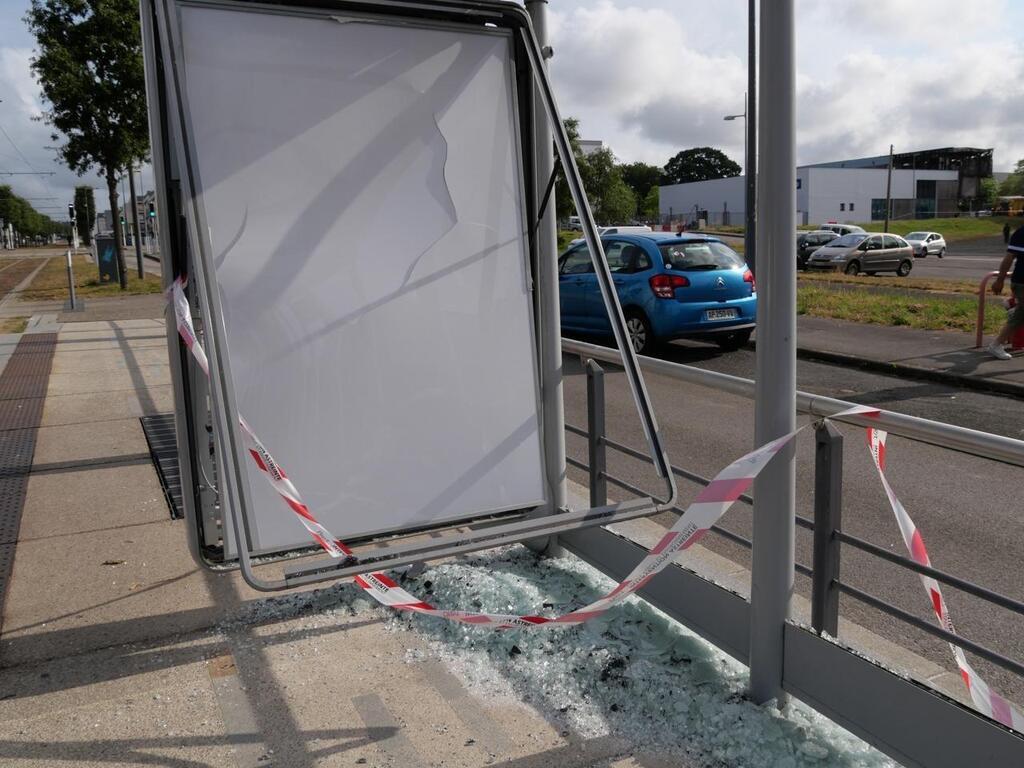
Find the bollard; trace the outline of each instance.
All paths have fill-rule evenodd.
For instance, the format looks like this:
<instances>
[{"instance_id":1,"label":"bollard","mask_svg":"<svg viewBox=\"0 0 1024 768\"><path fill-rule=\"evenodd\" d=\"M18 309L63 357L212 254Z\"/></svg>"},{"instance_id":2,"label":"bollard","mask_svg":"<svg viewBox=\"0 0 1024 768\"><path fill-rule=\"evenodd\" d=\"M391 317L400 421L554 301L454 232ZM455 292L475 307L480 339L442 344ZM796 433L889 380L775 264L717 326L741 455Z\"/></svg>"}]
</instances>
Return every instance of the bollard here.
<instances>
[{"instance_id":1,"label":"bollard","mask_svg":"<svg viewBox=\"0 0 1024 768\"><path fill-rule=\"evenodd\" d=\"M66 254L67 273L68 277L69 291L69 304L68 308L73 311L76 309L76 298L73 274L72 251L69 249Z\"/></svg>"},{"instance_id":2,"label":"bollard","mask_svg":"<svg viewBox=\"0 0 1024 768\"><path fill-rule=\"evenodd\" d=\"M64 305L64 311L80 311L84 310L84 303L76 298L73 270L73 257L72 250L68 249L66 253L66 262L68 281L69 295L69 299Z\"/></svg>"}]
</instances>

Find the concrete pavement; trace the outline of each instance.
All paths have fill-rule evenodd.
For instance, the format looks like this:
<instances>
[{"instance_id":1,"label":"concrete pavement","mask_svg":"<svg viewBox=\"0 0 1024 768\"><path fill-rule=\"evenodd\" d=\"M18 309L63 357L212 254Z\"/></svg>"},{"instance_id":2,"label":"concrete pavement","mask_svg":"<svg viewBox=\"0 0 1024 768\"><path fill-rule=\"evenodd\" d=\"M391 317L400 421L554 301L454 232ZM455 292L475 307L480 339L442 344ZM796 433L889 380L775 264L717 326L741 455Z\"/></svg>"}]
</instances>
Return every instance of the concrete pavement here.
<instances>
[{"instance_id":1,"label":"concrete pavement","mask_svg":"<svg viewBox=\"0 0 1024 768\"><path fill-rule=\"evenodd\" d=\"M1015 354L1011 361L996 360L983 349L976 348L974 335L951 331L926 331L910 328L853 323L825 318L797 316L797 337L798 353L806 358L866 368L879 372L943 383L949 385L1024 397L1024 352Z\"/></svg>"},{"instance_id":2,"label":"concrete pavement","mask_svg":"<svg viewBox=\"0 0 1024 768\"><path fill-rule=\"evenodd\" d=\"M669 757L627 738L582 736L551 717L542 701L485 698L428 653L426 636L388 626L391 615L366 604L352 606L350 590L310 590L271 600L247 588L234 573L215 574L197 567L187 553L183 522L171 520L137 418L172 408L163 324L156 319L73 322L60 325L24 498L24 507L14 549L13 573L3 606L0 639L0 761L4 766L79 765L243 766L475 766L495 764L532 768L551 765L650 768L697 764L684 756Z\"/></svg>"}]
</instances>

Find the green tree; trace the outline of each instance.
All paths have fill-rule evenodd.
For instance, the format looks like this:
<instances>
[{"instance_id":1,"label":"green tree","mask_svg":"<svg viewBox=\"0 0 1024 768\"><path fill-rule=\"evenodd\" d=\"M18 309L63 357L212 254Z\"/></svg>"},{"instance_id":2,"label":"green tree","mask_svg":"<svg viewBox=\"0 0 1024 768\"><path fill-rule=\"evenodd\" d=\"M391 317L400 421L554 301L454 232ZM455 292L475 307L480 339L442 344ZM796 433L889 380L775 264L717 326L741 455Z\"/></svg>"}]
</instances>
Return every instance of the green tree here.
<instances>
[{"instance_id":1,"label":"green tree","mask_svg":"<svg viewBox=\"0 0 1024 768\"><path fill-rule=\"evenodd\" d=\"M980 179L977 201L977 206L982 209L991 209L995 206L999 192L999 184L991 177Z\"/></svg>"},{"instance_id":2,"label":"green tree","mask_svg":"<svg viewBox=\"0 0 1024 768\"><path fill-rule=\"evenodd\" d=\"M133 0L33 0L26 21L39 46L31 65L49 107L42 118L55 129L53 141L63 141L59 152L66 165L80 175L97 167L107 184L110 209L113 213L115 242L122 242L117 189L118 175L135 162L145 160L148 153L147 118L138 6ZM127 273L122 252L117 248L122 288L127 288Z\"/></svg>"},{"instance_id":3,"label":"green tree","mask_svg":"<svg viewBox=\"0 0 1024 768\"><path fill-rule=\"evenodd\" d=\"M660 218L660 192L658 186L652 186L640 204L640 214L643 219L647 221L658 221Z\"/></svg>"},{"instance_id":4,"label":"green tree","mask_svg":"<svg viewBox=\"0 0 1024 768\"><path fill-rule=\"evenodd\" d=\"M575 208L570 191L556 153L556 165L557 177L555 190L556 214L559 220L566 219L575 212ZM571 117L563 120L563 124L567 134L571 148L578 166L582 167L586 161L579 144L579 120Z\"/></svg>"},{"instance_id":5,"label":"green tree","mask_svg":"<svg viewBox=\"0 0 1024 768\"><path fill-rule=\"evenodd\" d=\"M664 168L664 184L686 183L739 176L742 168L721 151L711 147L698 147L679 152L667 162Z\"/></svg>"},{"instance_id":6,"label":"green tree","mask_svg":"<svg viewBox=\"0 0 1024 768\"><path fill-rule=\"evenodd\" d=\"M88 247L91 243L91 233L96 217L96 210L93 187L86 185L75 186L74 204L76 215L76 225L81 241Z\"/></svg>"},{"instance_id":7,"label":"green tree","mask_svg":"<svg viewBox=\"0 0 1024 768\"><path fill-rule=\"evenodd\" d=\"M1016 164L1015 169L999 186L998 191L998 195L1005 196L1011 196L1024 195L1024 159L1020 159Z\"/></svg>"},{"instance_id":8,"label":"green tree","mask_svg":"<svg viewBox=\"0 0 1024 768\"><path fill-rule=\"evenodd\" d=\"M33 239L45 237L63 231L63 225L36 211L27 200L15 194L9 185L2 185L0 189L0 224L11 224L16 232L21 236Z\"/></svg>"},{"instance_id":9,"label":"green tree","mask_svg":"<svg viewBox=\"0 0 1024 768\"><path fill-rule=\"evenodd\" d=\"M619 167L623 180L632 190L638 203L642 204L652 188L656 188L662 183L663 171L660 167L641 162L635 162L620 165Z\"/></svg>"}]
</instances>

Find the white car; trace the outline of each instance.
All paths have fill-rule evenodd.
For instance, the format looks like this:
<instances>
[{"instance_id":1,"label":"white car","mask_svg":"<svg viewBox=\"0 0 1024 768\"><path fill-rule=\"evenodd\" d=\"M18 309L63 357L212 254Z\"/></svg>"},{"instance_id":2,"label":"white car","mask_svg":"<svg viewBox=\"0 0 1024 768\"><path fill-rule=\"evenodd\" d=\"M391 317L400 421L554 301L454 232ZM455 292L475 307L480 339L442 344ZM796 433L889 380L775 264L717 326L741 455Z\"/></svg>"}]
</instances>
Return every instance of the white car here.
<instances>
[{"instance_id":1,"label":"white car","mask_svg":"<svg viewBox=\"0 0 1024 768\"><path fill-rule=\"evenodd\" d=\"M946 242L941 234L934 232L919 231L909 233L905 238L913 250L915 257L926 257L931 254L936 254L939 258L943 258L946 250Z\"/></svg>"},{"instance_id":2,"label":"white car","mask_svg":"<svg viewBox=\"0 0 1024 768\"><path fill-rule=\"evenodd\" d=\"M623 226L601 227L597 228L599 236L618 234L646 234L652 232L652 227L645 225L625 225ZM570 246L576 245L582 242L586 239L581 237L570 240Z\"/></svg>"}]
</instances>

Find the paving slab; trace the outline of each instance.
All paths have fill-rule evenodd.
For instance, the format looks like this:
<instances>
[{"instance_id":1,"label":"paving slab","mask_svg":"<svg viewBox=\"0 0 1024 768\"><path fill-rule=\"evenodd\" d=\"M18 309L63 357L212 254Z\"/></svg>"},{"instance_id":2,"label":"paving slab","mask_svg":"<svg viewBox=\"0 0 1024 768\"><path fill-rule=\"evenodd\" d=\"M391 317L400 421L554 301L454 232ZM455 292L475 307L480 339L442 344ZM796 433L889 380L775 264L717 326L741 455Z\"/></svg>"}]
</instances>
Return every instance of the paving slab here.
<instances>
[{"instance_id":1,"label":"paving slab","mask_svg":"<svg viewBox=\"0 0 1024 768\"><path fill-rule=\"evenodd\" d=\"M38 430L34 464L48 465L64 462L80 462L88 460L106 460L147 453L148 447L138 418L130 417L116 420L92 422L86 430L77 424L42 427Z\"/></svg>"}]
</instances>

